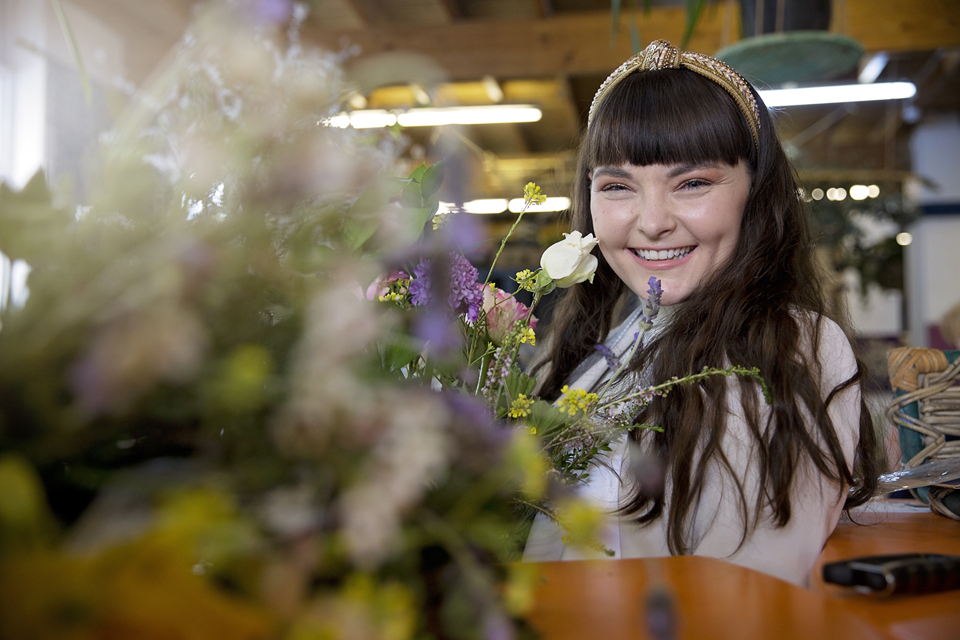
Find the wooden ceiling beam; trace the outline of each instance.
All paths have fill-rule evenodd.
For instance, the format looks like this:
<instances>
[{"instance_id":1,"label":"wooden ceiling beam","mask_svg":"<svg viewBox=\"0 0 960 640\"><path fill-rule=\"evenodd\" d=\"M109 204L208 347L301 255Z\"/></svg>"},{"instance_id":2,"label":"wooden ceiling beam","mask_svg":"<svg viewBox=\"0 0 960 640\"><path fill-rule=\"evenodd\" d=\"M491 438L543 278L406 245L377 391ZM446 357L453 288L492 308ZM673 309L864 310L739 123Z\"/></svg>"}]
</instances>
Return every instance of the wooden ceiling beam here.
<instances>
[{"instance_id":1,"label":"wooden ceiling beam","mask_svg":"<svg viewBox=\"0 0 960 640\"><path fill-rule=\"evenodd\" d=\"M364 26L364 30L374 29L395 23L398 16L402 14L405 20L414 18L414 15L396 13L400 7L388 4L389 0L343 0L361 20ZM425 23L435 27L439 25L446 25L462 18L463 14L458 0L421 0L418 6L412 4L408 10L416 12L425 11L430 17ZM322 13L317 13L318 17L322 19ZM409 23L416 24L416 20Z\"/></svg>"},{"instance_id":2,"label":"wooden ceiling beam","mask_svg":"<svg viewBox=\"0 0 960 640\"><path fill-rule=\"evenodd\" d=\"M563 14L531 20L505 21L467 21L444 25L383 25L361 30L325 31L313 26L304 30L304 39L338 50L345 39L360 46L364 55L398 51L411 51L424 54L440 62L453 80L478 78L490 74L499 78L522 77L554 77L558 75L604 74L617 66L632 53L628 37L621 37L614 46L610 46L610 12ZM861 42L867 51L908 51L960 46L960 0L927 0L921 3L908 3L901 0L847 0L849 35ZM685 24L685 11L678 7L656 7L639 16L640 35L644 42L659 38L680 42ZM703 13L689 46L691 50L713 53L721 46L724 30L724 11L712 10Z\"/></svg>"}]
</instances>

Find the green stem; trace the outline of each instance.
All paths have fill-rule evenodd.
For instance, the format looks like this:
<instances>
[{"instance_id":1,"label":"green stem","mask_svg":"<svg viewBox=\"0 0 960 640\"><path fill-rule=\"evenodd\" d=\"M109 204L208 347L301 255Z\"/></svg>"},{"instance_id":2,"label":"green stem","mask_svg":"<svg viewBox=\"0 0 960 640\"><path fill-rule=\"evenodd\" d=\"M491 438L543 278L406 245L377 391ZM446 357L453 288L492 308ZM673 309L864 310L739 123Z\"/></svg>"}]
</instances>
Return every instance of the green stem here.
<instances>
[{"instance_id":1,"label":"green stem","mask_svg":"<svg viewBox=\"0 0 960 640\"><path fill-rule=\"evenodd\" d=\"M555 522L559 523L559 520L553 512L533 502L517 497L513 500L522 505L527 506L545 515Z\"/></svg>"},{"instance_id":2,"label":"green stem","mask_svg":"<svg viewBox=\"0 0 960 640\"><path fill-rule=\"evenodd\" d=\"M609 378L607 382L598 395L603 398L612 384L623 372L632 360L646 330L639 330L636 338L626 358L623 359L618 369Z\"/></svg>"},{"instance_id":3,"label":"green stem","mask_svg":"<svg viewBox=\"0 0 960 640\"><path fill-rule=\"evenodd\" d=\"M529 203L525 203L517 218L508 232L503 239L497 252L492 262L484 283L485 287L489 282L498 259L502 252L508 240L518 225L529 206Z\"/></svg>"}]
</instances>

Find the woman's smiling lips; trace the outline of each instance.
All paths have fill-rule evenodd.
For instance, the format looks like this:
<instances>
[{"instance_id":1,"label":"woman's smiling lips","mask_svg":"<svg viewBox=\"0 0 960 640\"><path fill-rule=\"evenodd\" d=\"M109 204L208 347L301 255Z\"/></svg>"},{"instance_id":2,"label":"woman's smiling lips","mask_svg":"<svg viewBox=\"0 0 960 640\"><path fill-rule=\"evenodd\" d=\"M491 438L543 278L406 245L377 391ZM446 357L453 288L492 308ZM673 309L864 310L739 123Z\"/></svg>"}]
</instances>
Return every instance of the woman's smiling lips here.
<instances>
[{"instance_id":1,"label":"woman's smiling lips","mask_svg":"<svg viewBox=\"0 0 960 640\"><path fill-rule=\"evenodd\" d=\"M666 249L629 249L633 254L645 262L649 262L672 261L681 260L690 254L696 247L694 246L687 246L685 247Z\"/></svg>"}]
</instances>

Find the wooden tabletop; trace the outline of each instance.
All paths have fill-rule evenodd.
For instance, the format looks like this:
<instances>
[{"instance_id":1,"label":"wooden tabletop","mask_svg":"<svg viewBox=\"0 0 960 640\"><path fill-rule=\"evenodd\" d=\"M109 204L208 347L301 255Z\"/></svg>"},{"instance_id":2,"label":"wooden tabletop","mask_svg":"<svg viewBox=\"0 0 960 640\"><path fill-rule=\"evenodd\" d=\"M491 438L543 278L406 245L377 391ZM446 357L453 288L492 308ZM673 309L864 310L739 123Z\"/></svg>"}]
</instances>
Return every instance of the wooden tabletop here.
<instances>
[{"instance_id":1,"label":"wooden tabletop","mask_svg":"<svg viewBox=\"0 0 960 640\"><path fill-rule=\"evenodd\" d=\"M814 569L811 589L804 589L759 572L714 559L694 556L628 560L539 563L540 578L529 620L546 640L597 638L652 638L647 603L652 593L665 594L673 610L677 638L756 639L826 638L863 639L883 638L904 640L960 638L960 591L882 599L857 594L821 583L820 566L826 562L859 556L914 552L930 552L960 555L960 523L925 511L910 513L865 513L855 517L861 525L843 521L832 535Z\"/></svg>"},{"instance_id":2,"label":"wooden tabletop","mask_svg":"<svg viewBox=\"0 0 960 640\"><path fill-rule=\"evenodd\" d=\"M843 605L846 610L871 623L894 639L957 640L960 636L960 590L920 596L904 596L884 599L861 595L821 582L821 567L823 563L862 556L920 552L960 555L960 522L934 514L925 509L913 512L867 512L853 515L858 524L847 521L840 523L828 541L812 573L811 589Z\"/></svg>"}]
</instances>

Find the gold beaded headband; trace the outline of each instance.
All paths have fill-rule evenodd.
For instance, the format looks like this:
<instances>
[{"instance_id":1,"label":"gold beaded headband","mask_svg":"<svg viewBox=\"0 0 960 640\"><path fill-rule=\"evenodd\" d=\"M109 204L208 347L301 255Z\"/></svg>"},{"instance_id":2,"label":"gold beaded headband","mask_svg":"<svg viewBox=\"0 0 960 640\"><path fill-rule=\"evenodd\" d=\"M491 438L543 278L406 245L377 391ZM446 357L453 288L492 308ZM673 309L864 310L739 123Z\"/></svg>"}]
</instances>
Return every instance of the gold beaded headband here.
<instances>
[{"instance_id":1,"label":"gold beaded headband","mask_svg":"<svg viewBox=\"0 0 960 640\"><path fill-rule=\"evenodd\" d=\"M618 68L602 83L593 100L588 115L588 128L599 105L614 87L627 76L637 71L655 70L673 68L686 68L717 83L733 98L744 115L749 125L755 144L759 149L759 109L749 85L743 77L724 62L710 56L692 52L680 51L666 40L654 40L643 51L631 57Z\"/></svg>"}]
</instances>

